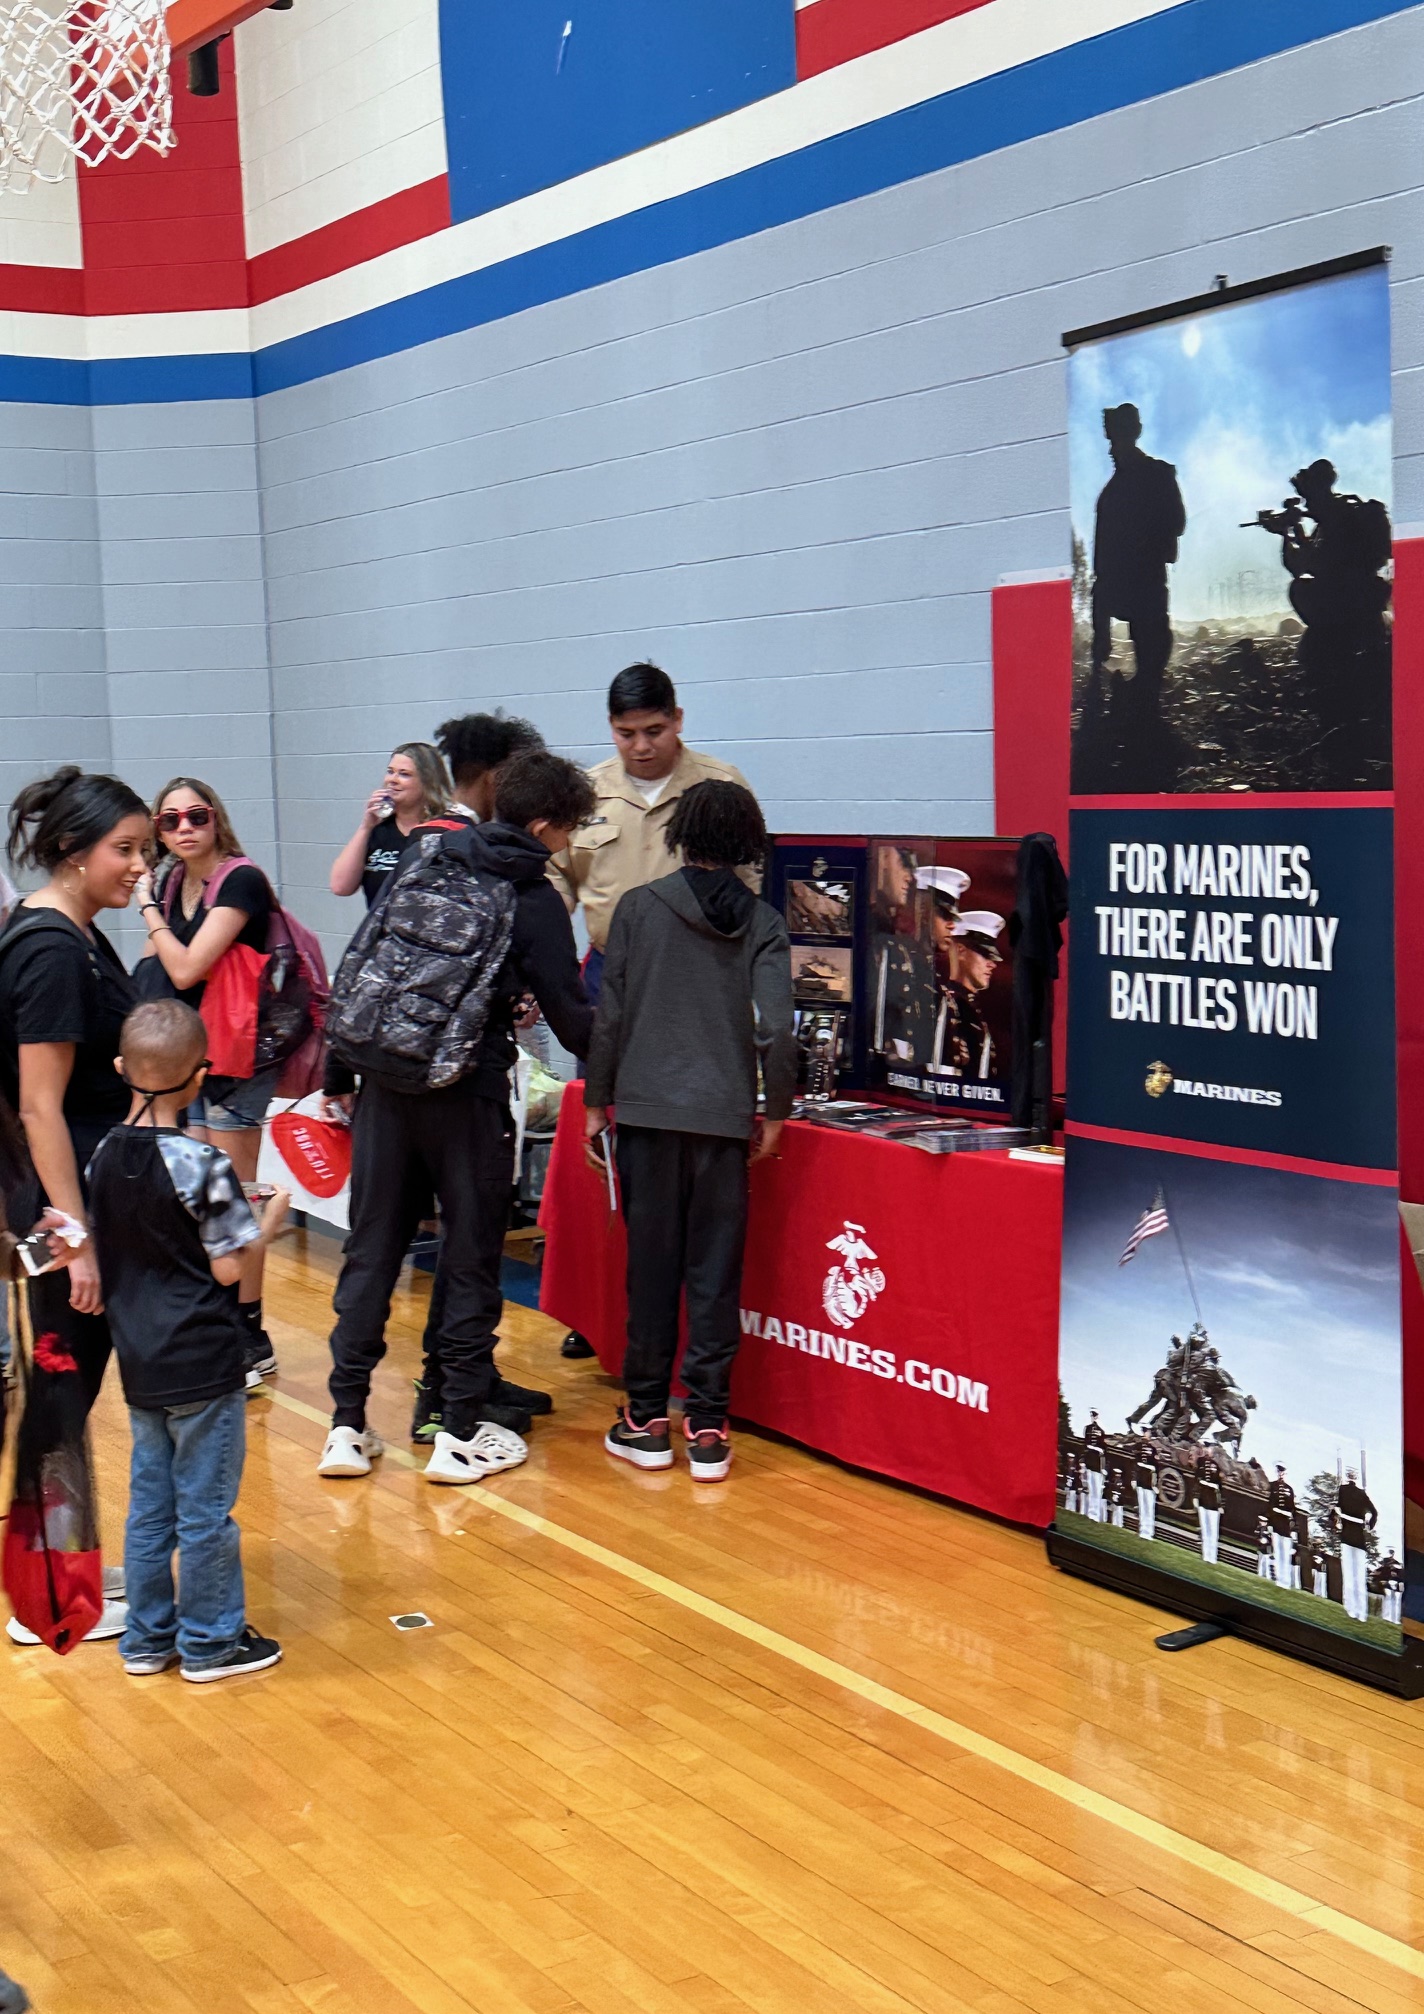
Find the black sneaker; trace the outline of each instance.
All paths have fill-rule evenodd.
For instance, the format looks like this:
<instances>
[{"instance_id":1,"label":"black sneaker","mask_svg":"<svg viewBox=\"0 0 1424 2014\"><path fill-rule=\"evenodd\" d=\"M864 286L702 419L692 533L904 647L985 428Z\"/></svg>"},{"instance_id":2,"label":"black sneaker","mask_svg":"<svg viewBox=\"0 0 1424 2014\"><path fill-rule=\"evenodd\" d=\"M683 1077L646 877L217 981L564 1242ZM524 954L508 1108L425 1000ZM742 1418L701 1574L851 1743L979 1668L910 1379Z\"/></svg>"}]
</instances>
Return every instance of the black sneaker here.
<instances>
[{"instance_id":1,"label":"black sneaker","mask_svg":"<svg viewBox=\"0 0 1424 2014\"><path fill-rule=\"evenodd\" d=\"M560 1349L561 1356L567 1360L580 1360L594 1357L595 1353L593 1346L579 1332L570 1331L565 1337Z\"/></svg>"},{"instance_id":2,"label":"black sneaker","mask_svg":"<svg viewBox=\"0 0 1424 2014\"><path fill-rule=\"evenodd\" d=\"M196 1684L210 1683L240 1675L267 1669L279 1662L282 1656L281 1646L276 1640L262 1636L247 1624L237 1645L219 1663L195 1667L183 1664L179 1673L183 1679Z\"/></svg>"},{"instance_id":3,"label":"black sneaker","mask_svg":"<svg viewBox=\"0 0 1424 2014\"><path fill-rule=\"evenodd\" d=\"M248 1383L278 1372L278 1360L269 1335L264 1329L245 1339L243 1355L243 1367Z\"/></svg>"},{"instance_id":4,"label":"black sneaker","mask_svg":"<svg viewBox=\"0 0 1424 2014\"><path fill-rule=\"evenodd\" d=\"M732 1452L728 1430L725 1425L718 1428L703 1428L695 1431L684 1421L684 1433L690 1472L693 1479L710 1482L720 1481L727 1476L732 1462Z\"/></svg>"},{"instance_id":5,"label":"black sneaker","mask_svg":"<svg viewBox=\"0 0 1424 2014\"><path fill-rule=\"evenodd\" d=\"M668 1420L664 1417L640 1425L634 1423L630 1414L625 1408L619 1415L605 1437L604 1444L606 1451L640 1468L661 1470L671 1468L674 1459L671 1445Z\"/></svg>"},{"instance_id":6,"label":"black sneaker","mask_svg":"<svg viewBox=\"0 0 1424 2014\"><path fill-rule=\"evenodd\" d=\"M554 1408L552 1395L532 1388L525 1388L497 1374L490 1395L491 1399L496 1405L521 1409L533 1416L543 1416L551 1414Z\"/></svg>"},{"instance_id":7,"label":"black sneaker","mask_svg":"<svg viewBox=\"0 0 1424 2014\"><path fill-rule=\"evenodd\" d=\"M426 1445L433 1445L436 1436L442 1429L442 1397L421 1379L414 1380L416 1400L409 1437L415 1442Z\"/></svg>"},{"instance_id":8,"label":"black sneaker","mask_svg":"<svg viewBox=\"0 0 1424 2014\"><path fill-rule=\"evenodd\" d=\"M532 1420L529 1410L521 1406L487 1402L479 1408L477 1417L479 1421L503 1428L522 1437L527 1436L531 1430Z\"/></svg>"}]
</instances>

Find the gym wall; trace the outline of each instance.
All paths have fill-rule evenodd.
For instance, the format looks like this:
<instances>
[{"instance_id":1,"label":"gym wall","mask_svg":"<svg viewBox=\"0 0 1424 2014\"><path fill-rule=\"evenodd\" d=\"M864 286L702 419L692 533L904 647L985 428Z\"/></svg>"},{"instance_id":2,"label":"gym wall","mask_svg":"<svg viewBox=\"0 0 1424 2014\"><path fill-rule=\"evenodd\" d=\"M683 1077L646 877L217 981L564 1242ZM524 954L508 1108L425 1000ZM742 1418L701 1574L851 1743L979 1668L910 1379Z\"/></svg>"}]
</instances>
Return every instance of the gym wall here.
<instances>
[{"instance_id":1,"label":"gym wall","mask_svg":"<svg viewBox=\"0 0 1424 2014\"><path fill-rule=\"evenodd\" d=\"M630 658L651 654L679 681L692 740L739 763L782 829L993 830L989 593L1002 576L1058 571L1067 552L1063 329L1383 242L1393 247L1397 519L1420 519L1420 97L1424 90L1424 8L1360 0L1086 0L1066 11L1026 1L688 0L669 48L637 0L559 6L523 9L532 42L477 31L512 10L463 0L458 36L433 1L302 0L242 24L225 50L223 98L180 102L179 150L128 178L102 170L37 222L18 196L0 200L0 248L26 251L0 270L0 603L10 615L0 791L62 756L112 762L145 791L190 765L232 798L245 844L280 872L288 899L339 946L356 914L324 892L327 871L391 745L477 704L529 713L559 747L591 760L606 752L606 680Z\"/></svg>"}]
</instances>

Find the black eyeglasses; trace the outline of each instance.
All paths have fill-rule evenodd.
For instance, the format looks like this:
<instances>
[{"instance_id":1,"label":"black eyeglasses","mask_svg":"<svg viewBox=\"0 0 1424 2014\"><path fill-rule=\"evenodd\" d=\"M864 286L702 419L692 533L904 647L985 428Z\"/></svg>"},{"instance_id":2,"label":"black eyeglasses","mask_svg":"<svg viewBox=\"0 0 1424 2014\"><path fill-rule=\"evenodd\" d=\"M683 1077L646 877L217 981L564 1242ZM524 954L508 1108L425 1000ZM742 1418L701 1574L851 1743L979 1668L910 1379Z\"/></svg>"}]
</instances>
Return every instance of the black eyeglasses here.
<instances>
[{"instance_id":1,"label":"black eyeglasses","mask_svg":"<svg viewBox=\"0 0 1424 2014\"><path fill-rule=\"evenodd\" d=\"M178 830L185 822L196 830L204 829L212 823L214 814L210 808L199 806L181 810L162 812L156 820L157 831L170 835Z\"/></svg>"}]
</instances>

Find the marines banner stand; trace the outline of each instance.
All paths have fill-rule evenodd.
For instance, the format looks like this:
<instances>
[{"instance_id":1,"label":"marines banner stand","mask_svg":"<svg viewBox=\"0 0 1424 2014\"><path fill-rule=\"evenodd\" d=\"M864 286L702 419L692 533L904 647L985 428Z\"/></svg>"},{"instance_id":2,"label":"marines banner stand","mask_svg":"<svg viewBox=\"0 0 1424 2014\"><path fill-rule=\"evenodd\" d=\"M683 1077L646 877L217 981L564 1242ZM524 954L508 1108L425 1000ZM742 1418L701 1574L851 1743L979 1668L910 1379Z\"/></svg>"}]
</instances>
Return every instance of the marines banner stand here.
<instances>
[{"instance_id":1,"label":"marines banner stand","mask_svg":"<svg viewBox=\"0 0 1424 2014\"><path fill-rule=\"evenodd\" d=\"M1379 251L1068 336L1074 609L1068 1109L1060 1347L1059 1476L1050 1555L1060 1566L1412 1697L1424 1693L1424 1656L1405 1632L1404 1462L1396 1094L1391 504L1392 436L1387 265Z\"/></svg>"}]
</instances>

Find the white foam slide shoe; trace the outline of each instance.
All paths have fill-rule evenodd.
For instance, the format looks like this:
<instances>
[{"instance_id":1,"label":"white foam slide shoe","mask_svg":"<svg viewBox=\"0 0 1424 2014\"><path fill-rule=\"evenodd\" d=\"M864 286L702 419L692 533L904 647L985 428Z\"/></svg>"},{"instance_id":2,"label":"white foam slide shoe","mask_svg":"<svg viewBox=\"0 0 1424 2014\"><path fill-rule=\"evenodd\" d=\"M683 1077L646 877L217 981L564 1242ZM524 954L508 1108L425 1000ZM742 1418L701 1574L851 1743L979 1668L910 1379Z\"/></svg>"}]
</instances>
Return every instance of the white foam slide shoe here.
<instances>
[{"instance_id":1,"label":"white foam slide shoe","mask_svg":"<svg viewBox=\"0 0 1424 2014\"><path fill-rule=\"evenodd\" d=\"M125 1600L105 1599L100 1617L82 1641L100 1641L112 1639L121 1635L127 1626L128 1608ZM12 1615L6 1625L6 1635L13 1644L27 1647L41 1644L43 1639L22 1624Z\"/></svg>"},{"instance_id":2,"label":"white foam slide shoe","mask_svg":"<svg viewBox=\"0 0 1424 2014\"><path fill-rule=\"evenodd\" d=\"M318 1464L318 1474L331 1478L356 1478L369 1475L373 1460L384 1454L384 1443L372 1429L360 1430L343 1426L336 1426L331 1429Z\"/></svg>"},{"instance_id":3,"label":"white foam slide shoe","mask_svg":"<svg viewBox=\"0 0 1424 2014\"><path fill-rule=\"evenodd\" d=\"M437 1435L432 1456L423 1473L426 1480L432 1483L459 1485L477 1482L491 1474L520 1465L528 1459L528 1448L523 1439L511 1430L486 1422L480 1424L472 1439L462 1441L443 1431Z\"/></svg>"}]
</instances>

